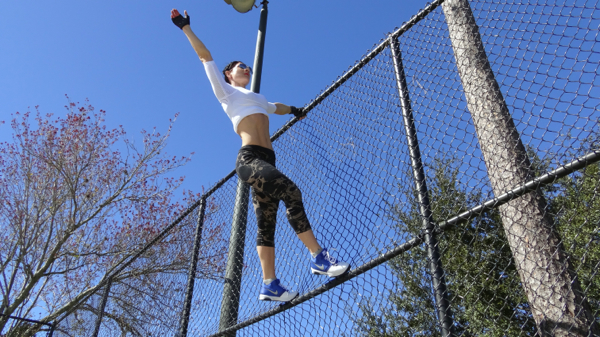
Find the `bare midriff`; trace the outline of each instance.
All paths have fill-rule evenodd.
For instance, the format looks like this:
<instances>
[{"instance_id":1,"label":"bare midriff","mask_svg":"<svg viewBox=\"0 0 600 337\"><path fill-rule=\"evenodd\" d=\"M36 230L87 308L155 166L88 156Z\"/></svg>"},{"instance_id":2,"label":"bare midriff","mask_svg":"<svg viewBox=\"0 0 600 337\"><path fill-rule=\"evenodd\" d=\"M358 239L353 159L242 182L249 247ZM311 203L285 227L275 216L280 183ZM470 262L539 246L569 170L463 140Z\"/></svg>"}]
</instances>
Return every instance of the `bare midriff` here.
<instances>
[{"instance_id":1,"label":"bare midriff","mask_svg":"<svg viewBox=\"0 0 600 337\"><path fill-rule=\"evenodd\" d=\"M242 146L251 145L256 145L273 150L269 134L269 119L266 115L258 113L259 114L253 114L246 117L238 124L237 131L242 140Z\"/></svg>"}]
</instances>

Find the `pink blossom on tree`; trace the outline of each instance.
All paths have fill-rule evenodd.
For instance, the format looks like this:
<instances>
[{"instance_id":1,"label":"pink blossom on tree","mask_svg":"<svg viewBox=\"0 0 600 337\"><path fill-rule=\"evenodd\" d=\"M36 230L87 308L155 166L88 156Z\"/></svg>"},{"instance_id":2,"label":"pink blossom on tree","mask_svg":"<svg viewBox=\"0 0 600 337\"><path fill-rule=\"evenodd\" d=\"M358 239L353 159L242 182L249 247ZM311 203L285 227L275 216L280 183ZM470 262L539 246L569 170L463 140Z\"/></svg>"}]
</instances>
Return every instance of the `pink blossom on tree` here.
<instances>
[{"instance_id":1,"label":"pink blossom on tree","mask_svg":"<svg viewBox=\"0 0 600 337\"><path fill-rule=\"evenodd\" d=\"M122 127L110 130L103 123L104 111L96 112L92 106L69 103L66 117L51 119L52 115L41 115L36 106L36 113L16 113L10 124L13 131L13 141L0 143L0 313L29 318L35 311L47 313L39 320L46 322L63 320L66 313L76 310L68 319L71 331L62 331L69 335L84 335L98 310L89 299L101 290L99 283L116 270L185 210L186 206L199 198L189 191L179 198L174 195L185 179L168 176L189 161L188 157L169 157L164 150L173 125L173 120L164 136L156 131L142 132L143 142L139 147L125 138L126 134ZM148 320L160 325L163 320L172 324L172 310L161 313L157 308L182 297L194 236L196 216L189 216L112 280L111 295L115 300L110 303L118 308L104 315L106 319L123 332L142 333ZM227 247L221 231L222 225L211 222L211 214L219 207L212 198L207 204L202 242L203 246L197 278L219 278L224 266ZM7 327L8 319L0 315L0 332Z\"/></svg>"}]
</instances>

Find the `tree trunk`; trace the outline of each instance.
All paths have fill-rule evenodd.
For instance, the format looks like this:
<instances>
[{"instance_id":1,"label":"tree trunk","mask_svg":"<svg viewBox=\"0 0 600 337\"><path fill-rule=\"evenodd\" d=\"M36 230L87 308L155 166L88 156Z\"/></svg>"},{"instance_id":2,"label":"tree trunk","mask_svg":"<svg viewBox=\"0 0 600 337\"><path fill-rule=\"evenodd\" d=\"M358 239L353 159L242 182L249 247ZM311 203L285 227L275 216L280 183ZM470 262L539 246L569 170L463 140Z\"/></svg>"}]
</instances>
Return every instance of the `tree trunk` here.
<instances>
[{"instance_id":1,"label":"tree trunk","mask_svg":"<svg viewBox=\"0 0 600 337\"><path fill-rule=\"evenodd\" d=\"M545 336L586 336L600 334L600 328L596 322L556 231L551 217L546 211L548 204L539 190L525 195L500 207L503 224L512 253L540 335ZM446 18L458 69L468 105L476 130L494 193L499 195L532 179L531 166L523 144L499 88L486 55L476 22L470 7L468 0L447 0L442 5Z\"/></svg>"}]
</instances>

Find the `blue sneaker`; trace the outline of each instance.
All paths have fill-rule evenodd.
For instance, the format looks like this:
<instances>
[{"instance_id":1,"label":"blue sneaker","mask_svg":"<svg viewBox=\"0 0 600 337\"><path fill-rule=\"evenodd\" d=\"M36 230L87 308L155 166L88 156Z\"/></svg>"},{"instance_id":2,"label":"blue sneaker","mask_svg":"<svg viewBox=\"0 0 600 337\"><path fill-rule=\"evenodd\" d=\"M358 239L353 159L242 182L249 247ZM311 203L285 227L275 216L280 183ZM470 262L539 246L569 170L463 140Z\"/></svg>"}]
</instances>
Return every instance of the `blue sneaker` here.
<instances>
[{"instance_id":1,"label":"blue sneaker","mask_svg":"<svg viewBox=\"0 0 600 337\"><path fill-rule=\"evenodd\" d=\"M350 266L347 262L339 262L334 258L329 255L327 249L323 249L321 253L314 258L311 257L311 273L321 275L326 275L331 277L335 277L343 274L349 270Z\"/></svg>"},{"instance_id":2,"label":"blue sneaker","mask_svg":"<svg viewBox=\"0 0 600 337\"><path fill-rule=\"evenodd\" d=\"M259 296L259 300L268 301L274 301L289 302L295 298L300 294L297 292L288 290L281 285L279 279L276 279L268 285L263 283Z\"/></svg>"}]
</instances>

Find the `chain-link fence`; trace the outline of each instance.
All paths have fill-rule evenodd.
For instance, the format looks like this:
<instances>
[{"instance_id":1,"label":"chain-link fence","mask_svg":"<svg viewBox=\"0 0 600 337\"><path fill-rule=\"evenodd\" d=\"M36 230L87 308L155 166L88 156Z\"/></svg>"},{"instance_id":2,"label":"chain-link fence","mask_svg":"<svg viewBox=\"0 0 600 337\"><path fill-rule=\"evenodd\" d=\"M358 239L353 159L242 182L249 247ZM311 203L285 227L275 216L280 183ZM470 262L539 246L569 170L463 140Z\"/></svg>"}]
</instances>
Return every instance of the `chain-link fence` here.
<instances>
[{"instance_id":1,"label":"chain-link fence","mask_svg":"<svg viewBox=\"0 0 600 337\"><path fill-rule=\"evenodd\" d=\"M312 227L320 243L353 267L349 273L334 279L310 274L309 254L287 222L284 209L280 207L276 237L276 270L283 283L301 293L297 299L285 304L258 301L262 274L255 247L256 217L233 171L131 260L131 264L152 264L157 272L121 281L129 266L114 271L101 289L62 320L59 335L150 336L315 336L475 336L587 336L600 335L600 146L600 76L600 11L597 1L446 0L433 2L378 45L308 105L308 117L300 122L294 119L273 136L278 168L299 185ZM163 269L156 257L166 254L182 262Z\"/></svg>"}]
</instances>

